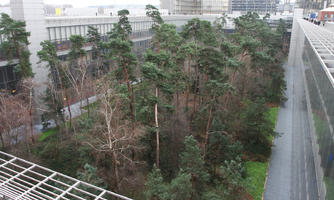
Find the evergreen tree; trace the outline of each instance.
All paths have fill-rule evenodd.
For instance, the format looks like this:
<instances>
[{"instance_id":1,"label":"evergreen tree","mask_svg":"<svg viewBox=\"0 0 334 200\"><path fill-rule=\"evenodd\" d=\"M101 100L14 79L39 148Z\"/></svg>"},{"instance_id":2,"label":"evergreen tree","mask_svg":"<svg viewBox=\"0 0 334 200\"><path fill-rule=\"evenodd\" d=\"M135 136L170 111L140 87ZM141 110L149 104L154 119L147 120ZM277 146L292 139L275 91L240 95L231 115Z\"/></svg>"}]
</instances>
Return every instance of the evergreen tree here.
<instances>
[{"instance_id":1,"label":"evergreen tree","mask_svg":"<svg viewBox=\"0 0 334 200\"><path fill-rule=\"evenodd\" d=\"M259 154L259 160L263 160L269 156L271 151L271 142L267 138L275 134L274 129L274 124L269 120L268 113L268 108L265 103L264 99L258 99L254 102L249 101L245 102L245 106L244 110L241 114L241 119L242 123L240 135L238 135L239 139L243 144L247 152L251 154Z\"/></svg>"},{"instance_id":2,"label":"evergreen tree","mask_svg":"<svg viewBox=\"0 0 334 200\"><path fill-rule=\"evenodd\" d=\"M84 170L82 171L78 171L77 174L78 179L96 186L104 188L105 186L102 179L98 176L97 172L97 168L87 163L84 166Z\"/></svg>"},{"instance_id":3,"label":"evergreen tree","mask_svg":"<svg viewBox=\"0 0 334 200\"><path fill-rule=\"evenodd\" d=\"M65 78L66 80L76 92L77 96L79 97L80 107L80 111L82 114L82 103L84 95L86 78L87 78L88 66L87 62L86 61L86 52L83 48L86 42L86 40L83 36L79 35L72 35L70 36L71 48L68 55L70 64L64 69ZM69 97L70 99L70 95L66 95L68 99ZM88 97L87 96L87 101L88 101ZM86 103L89 105L89 102Z\"/></svg>"},{"instance_id":4,"label":"evergreen tree","mask_svg":"<svg viewBox=\"0 0 334 200\"><path fill-rule=\"evenodd\" d=\"M25 22L12 19L10 16L4 13L1 13L0 26L0 35L3 35L6 40L1 43L1 47L4 51L8 59L11 60L18 57L19 62L16 66L15 69L20 72L21 78L32 77L33 75L31 64L29 59L30 53L27 47L29 44L28 37L30 36L30 32L27 32L25 28L26 26Z\"/></svg>"},{"instance_id":5,"label":"evergreen tree","mask_svg":"<svg viewBox=\"0 0 334 200\"><path fill-rule=\"evenodd\" d=\"M179 49L177 53L177 61L181 63L182 69L186 61L186 68L184 71L186 72L183 74L187 74L186 89L186 98L185 103L187 111L188 109L189 101L190 89L191 83L194 78L192 75L191 70L192 72L192 63L195 61L192 61L196 55L195 55L198 50L199 47L193 42L190 42L183 44Z\"/></svg>"},{"instance_id":6,"label":"evergreen tree","mask_svg":"<svg viewBox=\"0 0 334 200\"><path fill-rule=\"evenodd\" d=\"M181 170L177 176L177 177L172 180L169 186L168 191L169 195L170 195L169 199L174 200L187 200L191 199L192 195L192 193L194 193L191 182L191 175L187 173L185 173Z\"/></svg>"},{"instance_id":7,"label":"evergreen tree","mask_svg":"<svg viewBox=\"0 0 334 200\"><path fill-rule=\"evenodd\" d=\"M148 50L145 56L145 62L148 63L143 65L142 70L143 76L152 83L155 88L155 97L156 101L154 105L154 116L156 136L156 165L159 169L160 152L160 148L159 117L158 111L159 89L166 93L170 94L173 92L170 84L168 83L169 79L169 70L173 64L171 59L170 52L177 52L171 48L167 48L171 45L166 43L171 40L164 41L164 39L168 38L171 36L175 37L176 31L174 31L175 27L171 27L165 24L160 15L158 9L151 5L146 5L146 15L152 19L154 23L153 23L152 27L155 33L153 39L152 50ZM172 47L176 47L175 43L172 42ZM160 77L165 77L162 79L157 79ZM149 74L153 75L151 78Z\"/></svg>"},{"instance_id":8,"label":"evergreen tree","mask_svg":"<svg viewBox=\"0 0 334 200\"><path fill-rule=\"evenodd\" d=\"M109 52L107 56L113 60L116 64L116 69L115 71L116 79L121 80L126 82L127 88L127 95L128 97L130 114L132 122L132 130L134 130L135 126L134 100L134 94L132 86L130 81L135 81L135 77L133 72L134 68L137 64L137 60L136 56L132 52L132 48L133 44L129 37L132 31L132 29L129 21L127 15L129 15L129 11L125 9L118 11L119 21L118 23L114 25L114 28L111 33L109 33L110 40L107 45L109 48Z\"/></svg>"},{"instance_id":9,"label":"evergreen tree","mask_svg":"<svg viewBox=\"0 0 334 200\"><path fill-rule=\"evenodd\" d=\"M236 157L234 160L226 161L224 163L221 168L221 173L223 180L222 184L224 185L227 190L225 193L232 199L233 199L237 200L242 198L242 193L244 189L243 186L243 177L245 174L245 169L242 162L240 157Z\"/></svg>"},{"instance_id":10,"label":"evergreen tree","mask_svg":"<svg viewBox=\"0 0 334 200\"><path fill-rule=\"evenodd\" d=\"M49 77L51 77L52 81L48 86L45 95L44 101L46 102L46 106L48 106L50 112L47 112L44 119L46 120L50 117L57 119L54 121L58 122L57 118L60 116L62 117L63 123L65 123L65 127L67 124L64 122L66 121L63 108L65 100L66 102L70 117L70 122L69 126L71 127L72 115L70 107L69 97L66 93L66 89L70 87L70 83L66 77L63 65L57 55L56 49L54 45L50 41L46 40L41 43L42 48L37 54L40 60L39 62L46 62L49 70ZM59 86L61 90L59 93Z\"/></svg>"},{"instance_id":11,"label":"evergreen tree","mask_svg":"<svg viewBox=\"0 0 334 200\"><path fill-rule=\"evenodd\" d=\"M192 197L196 199L199 198L200 195L205 188L205 186L210 178L208 173L205 167L205 163L201 154L199 147L197 145L197 141L192 137L194 136L187 136L185 139L185 150L181 153L180 158L180 167L183 171L183 172L191 175L191 181L193 190Z\"/></svg>"},{"instance_id":12,"label":"evergreen tree","mask_svg":"<svg viewBox=\"0 0 334 200\"><path fill-rule=\"evenodd\" d=\"M217 167L221 166L224 162L226 160L232 160L239 156L240 158L242 155L243 147L239 141L235 142L232 142L231 136L227 135L228 134L224 131L211 131L209 137L209 139L207 147L207 154L206 159L207 163L209 163L212 168L212 174L215 176L217 173L218 169ZM219 128L221 127L216 127Z\"/></svg>"},{"instance_id":13,"label":"evergreen tree","mask_svg":"<svg viewBox=\"0 0 334 200\"><path fill-rule=\"evenodd\" d=\"M160 169L158 169L154 164L152 171L148 176L148 179L145 185L146 185L146 189L147 188L145 192L146 199L159 200L167 200L168 198L168 190L167 186L164 182L161 173Z\"/></svg>"},{"instance_id":14,"label":"evergreen tree","mask_svg":"<svg viewBox=\"0 0 334 200\"><path fill-rule=\"evenodd\" d=\"M102 68L103 63L102 62L102 58L103 46L102 37L100 33L99 34L98 29L92 26L88 26L87 38L87 42L88 42L92 44L92 58L97 60L96 64L97 76L99 77L101 76L100 72Z\"/></svg>"}]
</instances>

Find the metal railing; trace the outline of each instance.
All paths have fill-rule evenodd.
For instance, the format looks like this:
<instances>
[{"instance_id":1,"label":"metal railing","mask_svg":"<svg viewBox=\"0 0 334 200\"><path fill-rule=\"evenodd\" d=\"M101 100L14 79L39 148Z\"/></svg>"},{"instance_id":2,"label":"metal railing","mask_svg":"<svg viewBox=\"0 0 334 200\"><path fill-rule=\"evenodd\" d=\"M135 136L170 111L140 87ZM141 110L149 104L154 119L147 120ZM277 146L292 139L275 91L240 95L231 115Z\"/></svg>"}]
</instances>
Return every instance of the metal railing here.
<instances>
[{"instance_id":1,"label":"metal railing","mask_svg":"<svg viewBox=\"0 0 334 200\"><path fill-rule=\"evenodd\" d=\"M111 200L115 199L127 200L131 200L131 199L121 195L84 182L46 168L6 153L0 151L0 197L6 198L12 200L40 200L53 199L72 200L76 199L83 200Z\"/></svg>"},{"instance_id":2,"label":"metal railing","mask_svg":"<svg viewBox=\"0 0 334 200\"><path fill-rule=\"evenodd\" d=\"M299 24L305 35L305 41L302 48L298 51L303 51L302 57L304 69L308 107L308 115L312 122L311 126L313 130L316 166L318 166L318 177L322 182L322 187L319 192L321 199L334 199L334 134L333 130L334 124L334 53L334 33L329 31L322 27L309 22L305 20L299 20Z\"/></svg>"}]
</instances>

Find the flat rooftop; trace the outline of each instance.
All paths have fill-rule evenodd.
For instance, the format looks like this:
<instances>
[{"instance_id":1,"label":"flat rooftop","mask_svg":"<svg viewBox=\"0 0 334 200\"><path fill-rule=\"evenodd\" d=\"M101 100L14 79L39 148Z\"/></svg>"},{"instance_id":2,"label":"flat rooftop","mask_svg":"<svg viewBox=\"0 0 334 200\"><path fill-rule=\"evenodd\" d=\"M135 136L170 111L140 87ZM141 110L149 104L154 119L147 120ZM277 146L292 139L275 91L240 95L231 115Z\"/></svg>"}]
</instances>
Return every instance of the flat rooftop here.
<instances>
[{"instance_id":1,"label":"flat rooftop","mask_svg":"<svg viewBox=\"0 0 334 200\"><path fill-rule=\"evenodd\" d=\"M302 19L301 20L300 18L299 23L303 30L311 45L315 51L317 53L321 63L322 63L325 71L333 86L334 86L334 32L333 32L322 26L321 25L319 26Z\"/></svg>"}]
</instances>

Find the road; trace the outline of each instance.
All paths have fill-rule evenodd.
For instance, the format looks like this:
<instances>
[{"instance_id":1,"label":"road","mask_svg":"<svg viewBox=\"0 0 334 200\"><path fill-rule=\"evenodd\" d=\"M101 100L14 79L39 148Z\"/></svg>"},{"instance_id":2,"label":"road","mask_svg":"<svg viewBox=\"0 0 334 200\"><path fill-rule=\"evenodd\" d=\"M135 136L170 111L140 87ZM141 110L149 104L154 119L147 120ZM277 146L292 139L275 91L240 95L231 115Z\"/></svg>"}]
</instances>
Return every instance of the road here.
<instances>
[{"instance_id":1,"label":"road","mask_svg":"<svg viewBox=\"0 0 334 200\"><path fill-rule=\"evenodd\" d=\"M285 65L287 86L286 95L289 99L281 107L278 114L278 118L276 126L276 131L280 133L280 137L275 138L268 173L268 177L264 194L264 200L314 200L318 199L318 191L316 183L316 179L311 142L309 123L310 123L308 119L304 84L302 75L301 66L293 67Z\"/></svg>"},{"instance_id":2,"label":"road","mask_svg":"<svg viewBox=\"0 0 334 200\"><path fill-rule=\"evenodd\" d=\"M20 141L24 140L24 136L27 134L24 132L28 131L23 126L19 127L11 130L12 131L8 134L11 135L6 137L8 138L4 138L6 142L10 142L11 144L15 144ZM83 113L87 112L87 110L81 110L80 107L80 102L78 102L71 105L70 106L72 117L73 118L75 118L81 115L81 111ZM34 124L34 134L37 135L41 134L44 130L42 124ZM89 98L89 102L90 104L96 102L98 98L97 96L93 96ZM64 107L64 113L67 120L69 120L69 114L68 107ZM50 120L49 123L48 129L51 128L55 127L56 125L54 120ZM82 105L82 106L86 106L87 105L86 100L83 100ZM30 133L28 133L28 136L30 136Z\"/></svg>"}]
</instances>

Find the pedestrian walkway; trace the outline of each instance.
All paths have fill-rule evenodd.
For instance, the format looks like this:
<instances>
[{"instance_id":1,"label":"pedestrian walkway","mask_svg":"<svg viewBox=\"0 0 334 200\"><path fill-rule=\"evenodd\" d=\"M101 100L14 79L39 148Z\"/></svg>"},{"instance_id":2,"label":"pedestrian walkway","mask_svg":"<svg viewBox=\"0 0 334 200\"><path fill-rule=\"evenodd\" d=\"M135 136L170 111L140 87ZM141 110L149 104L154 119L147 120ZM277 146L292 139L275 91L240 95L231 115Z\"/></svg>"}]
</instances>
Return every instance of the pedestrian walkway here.
<instances>
[{"instance_id":1,"label":"pedestrian walkway","mask_svg":"<svg viewBox=\"0 0 334 200\"><path fill-rule=\"evenodd\" d=\"M280 135L280 137L275 138L268 173L268 179L265 187L264 200L314 200L318 199L318 191L316 181L316 177L312 150L310 132L310 126L307 113L305 90L301 68L301 66L289 66L285 65L287 86L286 95L288 99L283 106L281 105L278 115L276 130Z\"/></svg>"},{"instance_id":2,"label":"pedestrian walkway","mask_svg":"<svg viewBox=\"0 0 334 200\"><path fill-rule=\"evenodd\" d=\"M70 107L72 118L75 118L79 116L83 113L85 113L88 111L84 109L80 109L80 102L78 102L71 105L70 106ZM44 131L45 131L42 124L38 124L34 125L34 132L35 134L39 134ZM69 120L70 116L68 107L64 107L64 113L66 120ZM97 101L97 96L93 96L88 98L89 104L91 104ZM55 120L51 120L47 122L49 123L48 129L50 128L54 128L56 125L54 121ZM83 107L87 106L87 104L86 100L84 100L82 101L82 105Z\"/></svg>"}]
</instances>

